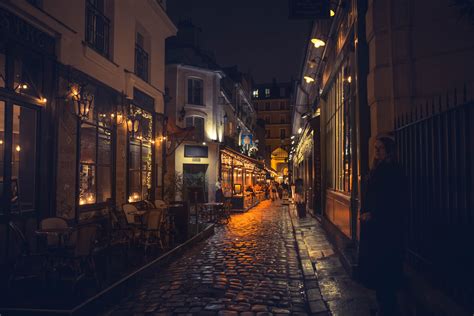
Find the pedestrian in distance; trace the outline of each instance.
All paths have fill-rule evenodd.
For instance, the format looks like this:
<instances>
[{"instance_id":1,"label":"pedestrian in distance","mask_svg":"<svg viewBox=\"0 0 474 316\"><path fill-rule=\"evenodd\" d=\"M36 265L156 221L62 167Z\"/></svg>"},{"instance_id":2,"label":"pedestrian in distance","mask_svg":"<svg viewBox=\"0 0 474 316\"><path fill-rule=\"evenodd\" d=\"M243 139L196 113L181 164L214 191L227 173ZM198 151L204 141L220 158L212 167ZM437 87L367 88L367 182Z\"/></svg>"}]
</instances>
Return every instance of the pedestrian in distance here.
<instances>
[{"instance_id":1,"label":"pedestrian in distance","mask_svg":"<svg viewBox=\"0 0 474 316\"><path fill-rule=\"evenodd\" d=\"M397 292L402 285L403 239L404 214L406 209L406 197L403 171L396 161L396 146L394 138L389 135L381 135L376 138L374 149L374 158L368 178L360 218L361 223L359 260L362 281L369 287L375 289L378 306L378 315L399 315L399 308L397 300Z\"/></svg>"}]
</instances>

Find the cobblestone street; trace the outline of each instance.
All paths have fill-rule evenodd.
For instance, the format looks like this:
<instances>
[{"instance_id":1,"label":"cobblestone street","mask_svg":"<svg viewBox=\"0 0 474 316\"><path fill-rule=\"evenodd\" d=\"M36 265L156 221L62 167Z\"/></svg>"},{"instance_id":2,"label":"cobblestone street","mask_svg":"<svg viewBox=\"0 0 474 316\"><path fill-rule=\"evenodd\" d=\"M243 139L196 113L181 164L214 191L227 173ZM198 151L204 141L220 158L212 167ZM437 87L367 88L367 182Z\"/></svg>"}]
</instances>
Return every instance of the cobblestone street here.
<instances>
[{"instance_id":1,"label":"cobblestone street","mask_svg":"<svg viewBox=\"0 0 474 316\"><path fill-rule=\"evenodd\" d=\"M157 270L153 277L145 281L118 304L109 311L109 315L152 314L232 315L276 315L280 314L307 315L311 314L326 315L330 314L322 297L311 260L303 260L303 268L300 263L297 245L290 216L286 206L281 206L279 202L265 201L247 213L233 215L231 221L227 226L217 227L215 235L186 252L167 267ZM292 215L300 247L305 240L299 236L301 229L296 219ZM314 259L311 243L308 248L299 251L308 251ZM337 266L339 274L344 273L341 265ZM325 240L325 251L331 248Z\"/></svg>"}]
</instances>

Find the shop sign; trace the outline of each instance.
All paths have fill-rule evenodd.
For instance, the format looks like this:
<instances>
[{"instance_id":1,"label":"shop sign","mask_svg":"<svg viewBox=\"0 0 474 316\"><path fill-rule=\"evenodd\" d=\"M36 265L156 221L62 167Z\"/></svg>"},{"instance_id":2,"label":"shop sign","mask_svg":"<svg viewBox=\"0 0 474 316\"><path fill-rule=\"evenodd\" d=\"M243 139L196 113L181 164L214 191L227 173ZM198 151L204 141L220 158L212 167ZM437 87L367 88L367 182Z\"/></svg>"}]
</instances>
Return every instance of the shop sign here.
<instances>
[{"instance_id":1,"label":"shop sign","mask_svg":"<svg viewBox=\"0 0 474 316\"><path fill-rule=\"evenodd\" d=\"M329 11L329 5L330 1L326 0L289 0L289 19L306 19L310 20L326 18L330 18Z\"/></svg>"},{"instance_id":2,"label":"shop sign","mask_svg":"<svg viewBox=\"0 0 474 316\"><path fill-rule=\"evenodd\" d=\"M10 12L0 8L0 33L2 37L15 39L27 45L38 49L46 53L53 55L55 54L55 42L54 38L33 26L24 20L15 15Z\"/></svg>"}]
</instances>

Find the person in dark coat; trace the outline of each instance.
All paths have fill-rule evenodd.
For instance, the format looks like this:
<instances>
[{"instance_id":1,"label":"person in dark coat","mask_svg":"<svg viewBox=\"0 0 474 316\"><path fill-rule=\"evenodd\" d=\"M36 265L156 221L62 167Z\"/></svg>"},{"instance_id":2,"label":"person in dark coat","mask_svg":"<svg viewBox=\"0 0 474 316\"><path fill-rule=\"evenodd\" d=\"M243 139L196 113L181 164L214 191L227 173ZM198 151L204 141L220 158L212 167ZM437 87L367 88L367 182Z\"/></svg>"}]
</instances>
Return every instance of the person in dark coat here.
<instances>
[{"instance_id":1,"label":"person in dark coat","mask_svg":"<svg viewBox=\"0 0 474 316\"><path fill-rule=\"evenodd\" d=\"M369 174L366 190L360 217L361 222L360 251L359 261L362 273L362 277L366 285L375 289L378 305L379 315L399 315L396 292L401 285L402 278L403 246L403 228L406 196L405 192L406 186L403 175L403 171L396 161L396 148L394 139L386 135L382 135L376 139L373 165Z\"/></svg>"}]
</instances>

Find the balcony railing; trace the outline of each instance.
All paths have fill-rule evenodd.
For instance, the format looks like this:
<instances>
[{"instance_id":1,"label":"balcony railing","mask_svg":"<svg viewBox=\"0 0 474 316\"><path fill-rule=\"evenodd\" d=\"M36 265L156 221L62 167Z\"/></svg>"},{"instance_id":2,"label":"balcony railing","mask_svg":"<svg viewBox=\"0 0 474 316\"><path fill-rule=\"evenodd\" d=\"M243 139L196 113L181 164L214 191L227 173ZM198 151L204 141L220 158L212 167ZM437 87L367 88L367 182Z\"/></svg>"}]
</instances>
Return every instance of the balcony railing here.
<instances>
[{"instance_id":1,"label":"balcony railing","mask_svg":"<svg viewBox=\"0 0 474 316\"><path fill-rule=\"evenodd\" d=\"M137 45L135 47L135 71L136 75L145 81L148 82L148 54L141 46Z\"/></svg>"},{"instance_id":2,"label":"balcony railing","mask_svg":"<svg viewBox=\"0 0 474 316\"><path fill-rule=\"evenodd\" d=\"M88 2L86 6L86 42L94 49L99 53L108 59L110 55L109 49L110 37L110 20L101 12L94 6Z\"/></svg>"}]
</instances>

